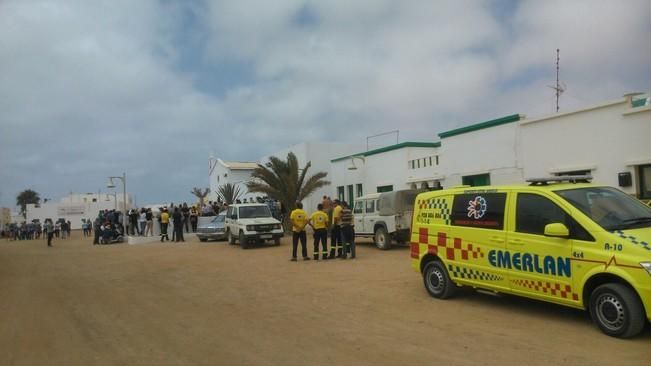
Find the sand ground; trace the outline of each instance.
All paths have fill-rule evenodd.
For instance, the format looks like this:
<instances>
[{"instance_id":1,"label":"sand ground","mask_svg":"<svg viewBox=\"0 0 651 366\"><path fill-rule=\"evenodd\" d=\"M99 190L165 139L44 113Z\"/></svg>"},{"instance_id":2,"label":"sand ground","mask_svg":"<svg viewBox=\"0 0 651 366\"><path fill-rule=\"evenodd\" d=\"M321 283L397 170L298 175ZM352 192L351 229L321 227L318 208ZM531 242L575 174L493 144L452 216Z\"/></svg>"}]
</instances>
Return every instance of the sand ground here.
<instances>
[{"instance_id":1,"label":"sand ground","mask_svg":"<svg viewBox=\"0 0 651 366\"><path fill-rule=\"evenodd\" d=\"M428 297L419 275L411 270L408 248L381 251L364 242L358 246L358 259L353 261L289 262L290 246L286 237L281 246L243 250L223 242L199 243L195 238L184 244L162 244L94 246L77 231L70 240L55 240L54 248L47 248L44 241L0 242L0 365L443 365L647 365L651 356L651 330L632 340L619 340L602 335L581 311L510 297L498 298L469 291L445 302Z\"/></svg>"}]
</instances>

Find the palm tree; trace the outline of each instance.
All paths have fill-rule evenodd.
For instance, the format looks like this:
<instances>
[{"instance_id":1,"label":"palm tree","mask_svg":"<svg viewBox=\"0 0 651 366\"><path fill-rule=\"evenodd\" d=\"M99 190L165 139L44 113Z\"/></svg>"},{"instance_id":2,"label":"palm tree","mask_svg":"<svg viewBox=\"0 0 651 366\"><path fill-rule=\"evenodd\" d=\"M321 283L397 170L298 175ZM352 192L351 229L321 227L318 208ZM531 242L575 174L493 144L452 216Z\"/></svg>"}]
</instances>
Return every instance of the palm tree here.
<instances>
[{"instance_id":1,"label":"palm tree","mask_svg":"<svg viewBox=\"0 0 651 366\"><path fill-rule=\"evenodd\" d=\"M203 191L201 188L194 187L191 193L196 196L199 200L200 204L200 207L203 207L205 199L205 197L209 194L210 190L209 188L205 188Z\"/></svg>"},{"instance_id":2,"label":"palm tree","mask_svg":"<svg viewBox=\"0 0 651 366\"><path fill-rule=\"evenodd\" d=\"M285 161L273 156L269 158L269 162L254 169L251 175L254 180L247 183L248 190L252 192L260 192L265 194L271 198L279 201L286 208L286 212L290 212L296 207L296 203L301 201L320 188L329 185L330 181L323 179L327 176L327 172L318 172L308 177L307 174L312 162L308 162L302 169L299 169L298 160L293 152L289 152Z\"/></svg>"},{"instance_id":3,"label":"palm tree","mask_svg":"<svg viewBox=\"0 0 651 366\"><path fill-rule=\"evenodd\" d=\"M20 212L24 219L26 217L26 204L40 204L40 197L38 193L31 189L27 189L19 193L16 198L16 205L22 207Z\"/></svg>"},{"instance_id":4,"label":"palm tree","mask_svg":"<svg viewBox=\"0 0 651 366\"><path fill-rule=\"evenodd\" d=\"M237 200L243 193L238 186L230 183L226 183L226 184L219 186L217 193L223 202L229 205L235 203Z\"/></svg>"}]
</instances>

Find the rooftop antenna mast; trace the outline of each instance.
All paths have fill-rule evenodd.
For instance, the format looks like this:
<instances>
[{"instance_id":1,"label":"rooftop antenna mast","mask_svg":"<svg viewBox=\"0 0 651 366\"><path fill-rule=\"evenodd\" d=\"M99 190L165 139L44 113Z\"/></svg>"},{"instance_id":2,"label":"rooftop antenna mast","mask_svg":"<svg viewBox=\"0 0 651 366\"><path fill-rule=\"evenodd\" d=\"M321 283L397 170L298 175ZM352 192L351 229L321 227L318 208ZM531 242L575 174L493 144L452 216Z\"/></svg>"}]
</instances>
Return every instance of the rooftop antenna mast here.
<instances>
[{"instance_id":1,"label":"rooftop antenna mast","mask_svg":"<svg viewBox=\"0 0 651 366\"><path fill-rule=\"evenodd\" d=\"M566 86L564 83L560 83L559 80L559 70L560 56L559 58L560 51L558 48L556 51L557 55L556 66L556 85L554 86L547 86L551 88L555 91L556 99L556 112L559 112L559 98L562 93L566 90Z\"/></svg>"}]
</instances>

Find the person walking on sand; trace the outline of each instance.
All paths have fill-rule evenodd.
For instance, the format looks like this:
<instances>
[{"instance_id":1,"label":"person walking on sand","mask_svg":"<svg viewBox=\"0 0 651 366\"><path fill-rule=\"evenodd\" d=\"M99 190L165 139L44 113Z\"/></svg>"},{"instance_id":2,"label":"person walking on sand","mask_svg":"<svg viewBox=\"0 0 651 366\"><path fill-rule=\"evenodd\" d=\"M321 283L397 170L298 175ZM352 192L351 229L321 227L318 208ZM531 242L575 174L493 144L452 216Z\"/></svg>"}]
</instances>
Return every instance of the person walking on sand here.
<instances>
[{"instance_id":1,"label":"person walking on sand","mask_svg":"<svg viewBox=\"0 0 651 366\"><path fill-rule=\"evenodd\" d=\"M167 231L169 223L169 214L166 207L162 209L160 216L161 243L165 241L165 239L169 241L169 237L167 233Z\"/></svg>"},{"instance_id":2,"label":"person walking on sand","mask_svg":"<svg viewBox=\"0 0 651 366\"><path fill-rule=\"evenodd\" d=\"M48 247L52 247L52 240L54 236L54 226L51 219L47 218L49 219L46 219L44 224L46 233L47 233L47 245Z\"/></svg>"},{"instance_id":3,"label":"person walking on sand","mask_svg":"<svg viewBox=\"0 0 651 366\"><path fill-rule=\"evenodd\" d=\"M178 242L185 242L183 235L183 220L184 222L182 208L181 210L178 206L174 208L174 212L172 216L173 220L173 226L175 241Z\"/></svg>"}]
</instances>

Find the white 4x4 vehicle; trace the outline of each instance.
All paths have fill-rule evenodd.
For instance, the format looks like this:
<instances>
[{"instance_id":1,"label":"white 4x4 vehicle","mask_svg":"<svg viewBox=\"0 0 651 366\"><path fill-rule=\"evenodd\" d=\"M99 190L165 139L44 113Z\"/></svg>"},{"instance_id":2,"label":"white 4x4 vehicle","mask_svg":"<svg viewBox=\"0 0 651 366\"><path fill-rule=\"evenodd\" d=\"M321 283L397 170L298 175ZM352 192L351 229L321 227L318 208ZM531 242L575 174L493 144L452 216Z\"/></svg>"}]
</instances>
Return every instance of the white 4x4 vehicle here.
<instances>
[{"instance_id":1,"label":"white 4x4 vehicle","mask_svg":"<svg viewBox=\"0 0 651 366\"><path fill-rule=\"evenodd\" d=\"M394 241L403 244L410 240L410 227L415 197L422 190L403 190L390 192L369 194L355 199L355 205L353 211L355 222L355 237L373 237L375 245L381 249L389 249Z\"/></svg>"},{"instance_id":2,"label":"white 4x4 vehicle","mask_svg":"<svg viewBox=\"0 0 651 366\"><path fill-rule=\"evenodd\" d=\"M280 239L284 233L281 223L271 216L271 212L267 205L263 204L234 204L229 206L226 213L225 228L227 237L230 244L234 244L239 241L241 248L245 249L249 247L249 243L264 242L268 240L273 240L275 245L280 245Z\"/></svg>"}]
</instances>

